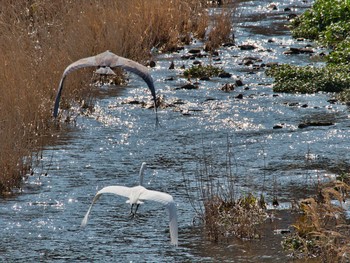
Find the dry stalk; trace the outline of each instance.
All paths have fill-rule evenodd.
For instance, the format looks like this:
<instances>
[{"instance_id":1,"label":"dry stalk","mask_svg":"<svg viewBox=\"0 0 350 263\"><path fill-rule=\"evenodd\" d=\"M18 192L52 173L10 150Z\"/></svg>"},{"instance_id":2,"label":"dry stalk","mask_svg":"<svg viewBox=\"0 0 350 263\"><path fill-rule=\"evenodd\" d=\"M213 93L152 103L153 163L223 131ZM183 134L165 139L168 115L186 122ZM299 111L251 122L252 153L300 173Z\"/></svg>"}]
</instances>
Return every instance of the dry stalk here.
<instances>
[{"instance_id":1,"label":"dry stalk","mask_svg":"<svg viewBox=\"0 0 350 263\"><path fill-rule=\"evenodd\" d=\"M295 232L286 238L283 243L284 247L291 250L296 257L319 257L324 262L349 262L350 254L350 229L347 223L342 205L345 200L344 198L350 190L350 185L340 181L336 181L325 185L316 198L309 198L301 201L300 208L302 214L294 225ZM338 205L334 205L334 201L338 201Z\"/></svg>"}]
</instances>

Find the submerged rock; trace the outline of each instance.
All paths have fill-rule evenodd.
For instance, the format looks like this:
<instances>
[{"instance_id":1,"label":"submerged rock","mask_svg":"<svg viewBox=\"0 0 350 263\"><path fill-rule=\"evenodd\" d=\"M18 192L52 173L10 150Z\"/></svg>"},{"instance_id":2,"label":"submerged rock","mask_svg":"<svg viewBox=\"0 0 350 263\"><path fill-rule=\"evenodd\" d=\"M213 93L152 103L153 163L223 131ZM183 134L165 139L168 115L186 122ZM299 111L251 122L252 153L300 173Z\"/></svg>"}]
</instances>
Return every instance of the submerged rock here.
<instances>
[{"instance_id":1,"label":"submerged rock","mask_svg":"<svg viewBox=\"0 0 350 263\"><path fill-rule=\"evenodd\" d=\"M220 88L222 91L229 92L234 90L235 86L235 85L231 83L227 83L225 84Z\"/></svg>"},{"instance_id":2,"label":"submerged rock","mask_svg":"<svg viewBox=\"0 0 350 263\"><path fill-rule=\"evenodd\" d=\"M287 55L302 54L311 54L315 52L310 48L309 47L305 48L299 48L291 47L290 49L284 52L283 53Z\"/></svg>"},{"instance_id":3,"label":"submerged rock","mask_svg":"<svg viewBox=\"0 0 350 263\"><path fill-rule=\"evenodd\" d=\"M138 105L145 106L146 104L145 102L138 100L136 100L132 98L129 98L125 100L121 103L123 104Z\"/></svg>"},{"instance_id":4,"label":"submerged rock","mask_svg":"<svg viewBox=\"0 0 350 263\"><path fill-rule=\"evenodd\" d=\"M188 53L193 54L198 54L202 51L199 49L190 49L188 52Z\"/></svg>"},{"instance_id":5,"label":"submerged rock","mask_svg":"<svg viewBox=\"0 0 350 263\"><path fill-rule=\"evenodd\" d=\"M277 124L279 125L275 125L274 124L273 129L282 129L283 127L284 126Z\"/></svg>"},{"instance_id":6,"label":"submerged rock","mask_svg":"<svg viewBox=\"0 0 350 263\"><path fill-rule=\"evenodd\" d=\"M253 50L257 48L257 47L251 44L245 44L237 46L242 50Z\"/></svg>"},{"instance_id":7,"label":"submerged rock","mask_svg":"<svg viewBox=\"0 0 350 263\"><path fill-rule=\"evenodd\" d=\"M334 123L329 121L311 121L307 122L301 123L298 125L298 128L303 129L301 128L306 128L310 126L330 126L334 125Z\"/></svg>"},{"instance_id":8,"label":"submerged rock","mask_svg":"<svg viewBox=\"0 0 350 263\"><path fill-rule=\"evenodd\" d=\"M236 85L239 86L243 86L244 85L242 80L241 79L237 79L235 82Z\"/></svg>"},{"instance_id":9,"label":"submerged rock","mask_svg":"<svg viewBox=\"0 0 350 263\"><path fill-rule=\"evenodd\" d=\"M195 85L191 83L188 83L180 87L176 88L176 90L182 89L191 90L200 88L197 86L199 85Z\"/></svg>"},{"instance_id":10,"label":"submerged rock","mask_svg":"<svg viewBox=\"0 0 350 263\"><path fill-rule=\"evenodd\" d=\"M229 43L225 43L221 46L226 47L230 47L235 46L235 43L233 42L227 42Z\"/></svg>"},{"instance_id":11,"label":"submerged rock","mask_svg":"<svg viewBox=\"0 0 350 263\"><path fill-rule=\"evenodd\" d=\"M223 78L229 78L233 75L227 72L223 72L219 74L218 77Z\"/></svg>"},{"instance_id":12,"label":"submerged rock","mask_svg":"<svg viewBox=\"0 0 350 263\"><path fill-rule=\"evenodd\" d=\"M243 94L239 93L241 94L239 94L234 98L239 99L243 99Z\"/></svg>"},{"instance_id":13,"label":"submerged rock","mask_svg":"<svg viewBox=\"0 0 350 263\"><path fill-rule=\"evenodd\" d=\"M278 10L278 8L276 4L272 3L273 4L270 4L267 8L271 10Z\"/></svg>"}]
</instances>

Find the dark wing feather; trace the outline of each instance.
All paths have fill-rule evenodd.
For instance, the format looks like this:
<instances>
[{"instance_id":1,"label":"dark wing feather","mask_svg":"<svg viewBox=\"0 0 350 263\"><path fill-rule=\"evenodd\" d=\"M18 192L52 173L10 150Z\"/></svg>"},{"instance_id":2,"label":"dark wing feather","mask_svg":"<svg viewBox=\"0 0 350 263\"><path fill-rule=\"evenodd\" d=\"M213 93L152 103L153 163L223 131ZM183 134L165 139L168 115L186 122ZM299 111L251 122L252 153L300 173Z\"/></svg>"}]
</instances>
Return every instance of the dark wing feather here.
<instances>
[{"instance_id":1,"label":"dark wing feather","mask_svg":"<svg viewBox=\"0 0 350 263\"><path fill-rule=\"evenodd\" d=\"M77 61L71 64L65 69L60 81L57 94L56 95L54 109L53 116L56 118L58 114L58 110L60 101L61 93L62 93L63 85L65 79L68 74L76 70L81 68L98 66L96 61L96 57L95 56L91 56L93 57L84 58Z\"/></svg>"},{"instance_id":2,"label":"dark wing feather","mask_svg":"<svg viewBox=\"0 0 350 263\"><path fill-rule=\"evenodd\" d=\"M156 95L153 78L152 77L149 72L148 68L134 61L115 55L116 56L115 63L111 64L111 67L120 67L137 75L143 79L146 83L148 87L151 92L153 98L155 110L157 110L156 99Z\"/></svg>"}]
</instances>

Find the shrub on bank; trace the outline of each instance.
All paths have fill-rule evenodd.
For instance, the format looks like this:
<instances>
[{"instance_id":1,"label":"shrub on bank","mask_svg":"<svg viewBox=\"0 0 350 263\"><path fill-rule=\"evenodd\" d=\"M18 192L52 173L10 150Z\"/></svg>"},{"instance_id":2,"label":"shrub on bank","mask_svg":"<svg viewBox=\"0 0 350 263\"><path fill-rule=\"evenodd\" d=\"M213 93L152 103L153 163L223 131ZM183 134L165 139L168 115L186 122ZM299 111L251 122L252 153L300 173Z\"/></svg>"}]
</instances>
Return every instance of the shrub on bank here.
<instances>
[{"instance_id":1,"label":"shrub on bank","mask_svg":"<svg viewBox=\"0 0 350 263\"><path fill-rule=\"evenodd\" d=\"M324 262L349 262L350 258L350 245L349 228L344 213L343 203L350 190L349 184L343 180L338 180L323 186L316 197L312 197L301 201L299 209L300 215L298 219L293 225L294 229L293 233L285 237L282 243L285 249L291 250L293 256L298 258L302 257L319 258Z\"/></svg>"}]
</instances>

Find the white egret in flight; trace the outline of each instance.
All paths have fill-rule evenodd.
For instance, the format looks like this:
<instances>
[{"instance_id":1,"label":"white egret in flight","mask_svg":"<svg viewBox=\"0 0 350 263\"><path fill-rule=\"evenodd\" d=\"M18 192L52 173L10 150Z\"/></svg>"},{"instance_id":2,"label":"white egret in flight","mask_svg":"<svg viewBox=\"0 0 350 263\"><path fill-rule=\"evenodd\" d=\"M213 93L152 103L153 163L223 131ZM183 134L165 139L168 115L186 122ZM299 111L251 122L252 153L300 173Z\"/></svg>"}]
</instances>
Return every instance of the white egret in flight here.
<instances>
[{"instance_id":1,"label":"white egret in flight","mask_svg":"<svg viewBox=\"0 0 350 263\"><path fill-rule=\"evenodd\" d=\"M89 208L82 221L81 227L85 227L87 223L89 215L91 211L92 207L98 200L102 194L113 194L123 196L129 199L125 202L131 204L131 216L134 217L139 206L144 200L148 200L158 202L163 204L167 207L169 215L169 226L170 230L171 244L178 246L178 230L177 215L176 206L172 196L166 193L157 191L149 190L141 185L132 187L118 186L108 186L103 188L99 191L97 193L93 199L92 203ZM140 171L140 184L144 183L143 182L143 172L145 168L146 163L142 163ZM136 205L135 211L133 211L134 205Z\"/></svg>"},{"instance_id":2,"label":"white egret in flight","mask_svg":"<svg viewBox=\"0 0 350 263\"><path fill-rule=\"evenodd\" d=\"M157 113L156 96L153 79L148 70L148 68L132 60L122 57L118 56L108 50L104 52L97 55L81 59L69 65L64 71L59 84L58 91L56 96L55 101L53 116L56 118L58 114L59 105L64 81L68 74L78 69L88 67L97 67L96 73L101 74L115 74L112 68L120 67L137 75L141 77L147 84L151 92L153 99L155 110Z\"/></svg>"}]
</instances>

